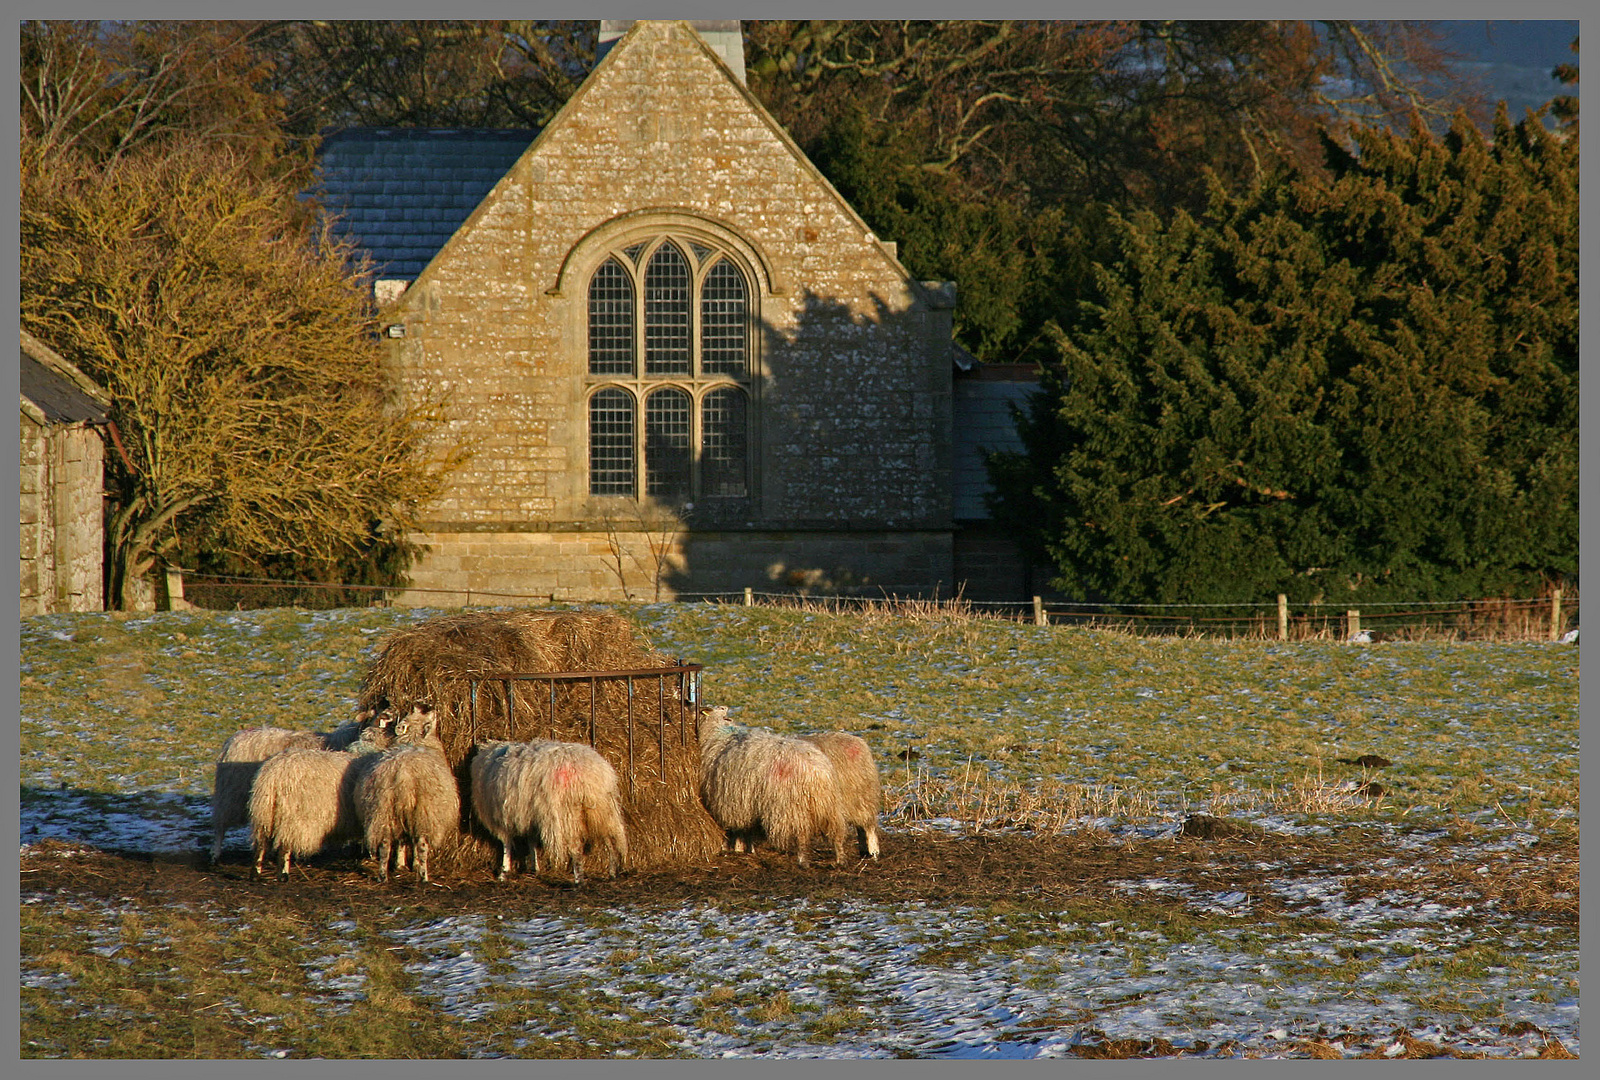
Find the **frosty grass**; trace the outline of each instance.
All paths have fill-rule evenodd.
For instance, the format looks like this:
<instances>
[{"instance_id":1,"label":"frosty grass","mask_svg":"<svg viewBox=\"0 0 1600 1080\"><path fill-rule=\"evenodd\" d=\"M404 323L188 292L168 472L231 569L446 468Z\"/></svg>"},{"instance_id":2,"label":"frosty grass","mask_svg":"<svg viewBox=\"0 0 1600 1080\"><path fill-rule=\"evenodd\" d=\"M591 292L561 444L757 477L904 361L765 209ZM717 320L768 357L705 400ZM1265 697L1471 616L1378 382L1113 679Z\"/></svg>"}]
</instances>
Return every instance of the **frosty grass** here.
<instances>
[{"instance_id":1,"label":"frosty grass","mask_svg":"<svg viewBox=\"0 0 1600 1080\"><path fill-rule=\"evenodd\" d=\"M1153 924L1071 923L1047 913L836 902L728 912L706 903L511 920L472 914L385 931L408 952L415 989L465 1025L493 1025L510 1000L548 1001L491 1055L572 1036L571 1002L653 1026L683 1057L1051 1057L1098 1038L1160 1039L1207 1056L1287 1056L1312 1037L1346 1054L1400 1050L1393 1033L1496 1056L1534 1056L1543 1042L1532 1024L1579 1054L1577 934L1496 915L1469 925L1464 911L1405 894L1350 900L1332 875L1275 878L1271 888L1324 929L1275 934L1250 920L1250 897L1150 878L1118 883L1124 895L1179 898L1211 928L1172 937ZM1551 822L1575 831L1578 772L1577 649L1540 643L1386 644L1175 641L1000 623L889 622L857 634L847 616L667 603L632 611L657 649L707 665L704 700L732 705L736 720L784 730L843 726L874 741L895 799L915 782L981 774L993 783L1113 785L1145 796L1155 812L1140 820L1083 821L1133 838L1171 835L1187 812L1211 809L1276 832L1325 832L1324 817L1285 812L1268 797L1321 774L1328 787L1351 784L1334 759L1379 751L1396 763L1380 775L1391 797L1343 816L1426 854L1464 823L1482 848L1532 847ZM225 735L252 722L326 728L350 716L361 674L383 632L440 614L424 609L43 616L22 623L21 830L24 847L47 838L136 851L196 851L207 839L210 762ZM355 920L332 916L301 962L332 1010L363 996L364 974L319 975L354 948ZM1450 975L1449 956L1487 942L1520 962L1485 968L1466 983ZM23 986L70 996L71 988L23 958ZM291 1056L293 1037L262 1023L261 1056ZM888 828L965 830L963 820L911 822L890 803ZM917 774L890 754L916 748Z\"/></svg>"}]
</instances>

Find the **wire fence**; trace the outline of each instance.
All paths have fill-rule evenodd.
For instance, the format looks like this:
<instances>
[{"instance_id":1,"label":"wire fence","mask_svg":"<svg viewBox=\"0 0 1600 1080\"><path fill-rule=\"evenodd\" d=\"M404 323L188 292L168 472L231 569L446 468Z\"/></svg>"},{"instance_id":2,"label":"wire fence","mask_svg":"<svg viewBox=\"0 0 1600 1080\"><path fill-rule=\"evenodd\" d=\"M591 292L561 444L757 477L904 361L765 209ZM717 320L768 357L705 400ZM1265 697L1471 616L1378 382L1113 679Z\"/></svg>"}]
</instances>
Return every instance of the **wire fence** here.
<instances>
[{"instance_id":1,"label":"wire fence","mask_svg":"<svg viewBox=\"0 0 1600 1080\"><path fill-rule=\"evenodd\" d=\"M801 591L774 592L750 589L674 594L672 601L797 608L808 611L949 619L980 619L1117 630L1138 635L1303 640L1556 640L1577 630L1579 595L1558 589L1541 597L1471 599L1447 602L1417 600L1362 603L1360 607L1326 602L1290 603L1283 597L1257 603L1179 603L1157 604L1099 603L1033 597L1025 601L973 601L960 596L945 599L858 594L817 594ZM557 602L552 594L474 589L442 589L281 580L191 573L176 580L175 605L217 610L293 607L312 609L391 605L401 598L407 604L454 607L548 604Z\"/></svg>"}]
</instances>

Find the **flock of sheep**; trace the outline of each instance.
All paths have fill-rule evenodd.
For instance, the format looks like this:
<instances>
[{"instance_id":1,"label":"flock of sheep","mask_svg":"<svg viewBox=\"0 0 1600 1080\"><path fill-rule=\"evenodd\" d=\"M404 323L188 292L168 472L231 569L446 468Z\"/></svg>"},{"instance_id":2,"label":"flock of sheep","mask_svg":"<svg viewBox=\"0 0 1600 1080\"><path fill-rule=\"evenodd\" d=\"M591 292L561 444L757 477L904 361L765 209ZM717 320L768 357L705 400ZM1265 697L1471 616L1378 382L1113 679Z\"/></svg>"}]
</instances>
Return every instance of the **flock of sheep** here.
<instances>
[{"instance_id":1,"label":"flock of sheep","mask_svg":"<svg viewBox=\"0 0 1600 1080\"><path fill-rule=\"evenodd\" d=\"M409 853L420 881L428 882L428 855L458 830L462 802L431 704L417 703L404 712L392 706L368 712L330 732L305 732L267 726L243 729L226 740L218 757L212 803L212 862L219 860L228 828L250 824L257 876L275 852L281 879L287 878L294 857L305 858L327 848L360 841L377 861L377 878L387 882L391 863L405 870ZM830 841L836 862L842 862L848 829L857 830L860 857L879 858L880 774L867 742L843 731L792 737L733 725L723 705L699 712L700 800L735 852L751 851L762 838L779 850L793 850L802 867L814 837ZM566 864L574 883L581 882L585 851L605 849L612 878L628 866L628 843L616 772L604 757L587 744L540 739L528 742L478 741L469 762L471 807L478 823L501 844L494 876L502 880L511 869L513 842L528 838L533 873L539 873L541 851Z\"/></svg>"}]
</instances>

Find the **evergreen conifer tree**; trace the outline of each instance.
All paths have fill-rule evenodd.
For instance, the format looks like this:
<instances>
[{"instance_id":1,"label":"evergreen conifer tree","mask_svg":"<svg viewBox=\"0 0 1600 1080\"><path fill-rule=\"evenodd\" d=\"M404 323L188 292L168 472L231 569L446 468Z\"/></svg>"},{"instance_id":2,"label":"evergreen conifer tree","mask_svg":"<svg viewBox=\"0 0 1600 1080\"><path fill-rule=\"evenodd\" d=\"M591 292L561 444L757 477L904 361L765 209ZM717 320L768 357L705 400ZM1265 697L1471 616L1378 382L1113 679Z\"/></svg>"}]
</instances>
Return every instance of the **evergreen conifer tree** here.
<instances>
[{"instance_id":1,"label":"evergreen conifer tree","mask_svg":"<svg viewBox=\"0 0 1600 1080\"><path fill-rule=\"evenodd\" d=\"M1295 600L1346 601L1480 596L1530 589L1577 568L1577 362L1578 146L1531 119L1512 126L1502 106L1488 141L1461 115L1442 139L1417 126L1408 138L1378 127L1359 129L1351 149L1327 142L1327 176L1284 175L1240 197L1216 191L1205 214L1118 219L1119 256L1096 267L1095 295L1056 336L1061 358L1020 426L1028 454L993 459L996 515L1011 522L1058 571L1057 587L1075 597L1158 602L1258 601L1282 591Z\"/></svg>"}]
</instances>

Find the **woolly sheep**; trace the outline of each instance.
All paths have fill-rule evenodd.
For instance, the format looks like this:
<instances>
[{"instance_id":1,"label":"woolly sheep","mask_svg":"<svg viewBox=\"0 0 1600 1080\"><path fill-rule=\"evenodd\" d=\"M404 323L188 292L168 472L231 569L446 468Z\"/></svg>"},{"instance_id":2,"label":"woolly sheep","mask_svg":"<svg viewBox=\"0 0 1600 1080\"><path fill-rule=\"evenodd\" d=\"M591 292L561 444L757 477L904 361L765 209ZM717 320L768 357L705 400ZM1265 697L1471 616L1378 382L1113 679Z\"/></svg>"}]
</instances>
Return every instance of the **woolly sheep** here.
<instances>
[{"instance_id":1,"label":"woolly sheep","mask_svg":"<svg viewBox=\"0 0 1600 1080\"><path fill-rule=\"evenodd\" d=\"M812 838L819 833L832 843L836 863L842 862L846 830L837 779L827 755L817 746L802 739L759 730L737 731L727 719L728 708L719 706L701 712L697 725L702 760L701 799L713 819L726 831L733 850L742 852L747 842L753 851L757 837L763 835L779 850L795 849L798 864L804 867Z\"/></svg>"},{"instance_id":2,"label":"woolly sheep","mask_svg":"<svg viewBox=\"0 0 1600 1080\"><path fill-rule=\"evenodd\" d=\"M214 863L220 859L225 835L228 829L248 823L248 806L252 785L262 762L274 755L289 749L362 750L383 748L388 742L392 714L374 715L363 713L354 721L348 722L327 733L291 730L272 726L259 726L240 730L226 740L217 756L211 806L213 833L210 861Z\"/></svg>"},{"instance_id":3,"label":"woolly sheep","mask_svg":"<svg viewBox=\"0 0 1600 1080\"><path fill-rule=\"evenodd\" d=\"M352 841L360 836L347 785L347 773L354 764L375 756L317 749L283 750L261 763L251 788L248 805L255 854L255 874L262 875L268 852L275 850L281 860L280 879L287 879L293 857L306 858L330 844Z\"/></svg>"},{"instance_id":4,"label":"woolly sheep","mask_svg":"<svg viewBox=\"0 0 1600 1080\"><path fill-rule=\"evenodd\" d=\"M858 736L844 732L827 732L800 736L822 750L833 766L840 796L840 803L846 827L857 829L859 854L863 858L879 859L878 818L881 802L881 782L878 768L867 742Z\"/></svg>"},{"instance_id":5,"label":"woolly sheep","mask_svg":"<svg viewBox=\"0 0 1600 1080\"><path fill-rule=\"evenodd\" d=\"M377 880L388 881L391 851L411 843L418 877L427 883L429 850L443 844L459 824L460 794L437 730L437 717L431 706L419 705L405 718L395 724L396 745L377 756L376 761L358 767L353 785L355 810L368 850L378 858Z\"/></svg>"},{"instance_id":6,"label":"woolly sheep","mask_svg":"<svg viewBox=\"0 0 1600 1080\"><path fill-rule=\"evenodd\" d=\"M628 864L628 848L616 774L605 758L586 744L538 740L528 742L481 741L476 745L470 768L473 809L479 821L501 843L501 857L495 873L499 881L511 870L511 845L516 836L529 836L533 873L540 872L540 849L550 851L556 860L566 858L574 883L581 883L584 851L602 843L608 848L610 873L613 878Z\"/></svg>"}]
</instances>

